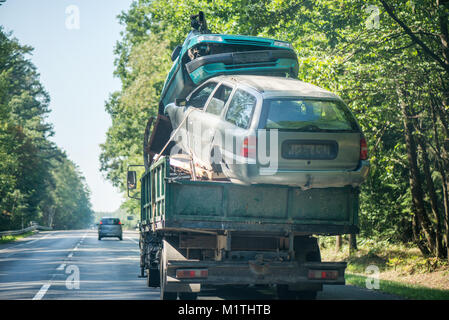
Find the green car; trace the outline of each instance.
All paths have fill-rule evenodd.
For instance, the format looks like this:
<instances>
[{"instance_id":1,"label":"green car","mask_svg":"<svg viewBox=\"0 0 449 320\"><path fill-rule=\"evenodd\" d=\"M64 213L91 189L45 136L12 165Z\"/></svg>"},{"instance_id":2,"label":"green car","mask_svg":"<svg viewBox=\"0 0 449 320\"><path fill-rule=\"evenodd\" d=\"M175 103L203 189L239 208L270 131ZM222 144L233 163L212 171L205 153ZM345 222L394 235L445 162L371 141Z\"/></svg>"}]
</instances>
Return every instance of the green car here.
<instances>
[{"instance_id":1,"label":"green car","mask_svg":"<svg viewBox=\"0 0 449 320\"><path fill-rule=\"evenodd\" d=\"M207 34L194 30L189 33L183 45L175 48L172 54L173 65L167 77L162 91L159 109L161 115L167 104L172 103L177 99L184 99L195 88L210 78L220 75L259 75L289 77L296 78L298 74L298 63L297 56L291 44L287 42L267 38L239 35Z\"/></svg>"}]
</instances>

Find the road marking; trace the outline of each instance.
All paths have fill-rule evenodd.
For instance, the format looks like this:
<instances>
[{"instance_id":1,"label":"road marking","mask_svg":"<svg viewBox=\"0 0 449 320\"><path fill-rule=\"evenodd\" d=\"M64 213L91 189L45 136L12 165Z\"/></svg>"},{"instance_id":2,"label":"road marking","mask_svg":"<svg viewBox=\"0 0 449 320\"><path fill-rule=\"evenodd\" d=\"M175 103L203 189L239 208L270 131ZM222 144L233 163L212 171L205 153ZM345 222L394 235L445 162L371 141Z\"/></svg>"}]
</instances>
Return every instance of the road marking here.
<instances>
[{"instance_id":1,"label":"road marking","mask_svg":"<svg viewBox=\"0 0 449 320\"><path fill-rule=\"evenodd\" d=\"M138 244L139 244L139 242L131 238L127 237L126 238L126 239L130 240L135 243Z\"/></svg>"},{"instance_id":2,"label":"road marking","mask_svg":"<svg viewBox=\"0 0 449 320\"><path fill-rule=\"evenodd\" d=\"M33 300L41 300L43 298L50 287L51 285L51 281L46 284L43 285L39 291L33 298Z\"/></svg>"},{"instance_id":3,"label":"road marking","mask_svg":"<svg viewBox=\"0 0 449 320\"><path fill-rule=\"evenodd\" d=\"M72 258L73 256L73 252L71 252L68 256L68 258Z\"/></svg>"},{"instance_id":4,"label":"road marking","mask_svg":"<svg viewBox=\"0 0 449 320\"><path fill-rule=\"evenodd\" d=\"M60 265L56 270L60 271L65 269L66 264L64 263Z\"/></svg>"}]
</instances>

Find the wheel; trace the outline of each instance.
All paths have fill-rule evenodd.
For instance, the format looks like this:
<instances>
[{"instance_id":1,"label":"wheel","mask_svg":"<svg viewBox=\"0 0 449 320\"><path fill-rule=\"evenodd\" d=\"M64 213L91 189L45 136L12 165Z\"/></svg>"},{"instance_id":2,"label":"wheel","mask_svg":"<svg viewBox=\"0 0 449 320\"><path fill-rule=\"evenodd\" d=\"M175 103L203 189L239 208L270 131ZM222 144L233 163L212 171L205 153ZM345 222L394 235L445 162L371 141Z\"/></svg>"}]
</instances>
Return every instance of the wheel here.
<instances>
[{"instance_id":1,"label":"wheel","mask_svg":"<svg viewBox=\"0 0 449 320\"><path fill-rule=\"evenodd\" d=\"M279 300L296 300L296 292L288 289L288 285L277 285L276 290L277 288L277 295Z\"/></svg>"},{"instance_id":2,"label":"wheel","mask_svg":"<svg viewBox=\"0 0 449 320\"><path fill-rule=\"evenodd\" d=\"M123 239L122 235L121 237L120 235L119 240L122 241Z\"/></svg>"},{"instance_id":3,"label":"wheel","mask_svg":"<svg viewBox=\"0 0 449 320\"><path fill-rule=\"evenodd\" d=\"M177 300L177 292L167 292L166 289L166 269L165 262L163 258L161 258L159 273L160 273L160 300Z\"/></svg>"},{"instance_id":4,"label":"wheel","mask_svg":"<svg viewBox=\"0 0 449 320\"><path fill-rule=\"evenodd\" d=\"M156 268L149 268L151 269L147 269L147 286L150 287L159 287L160 285L160 279L159 270Z\"/></svg>"},{"instance_id":5,"label":"wheel","mask_svg":"<svg viewBox=\"0 0 449 320\"><path fill-rule=\"evenodd\" d=\"M297 298L300 300L316 300L317 296L317 291L298 291L297 293L296 291Z\"/></svg>"},{"instance_id":6,"label":"wheel","mask_svg":"<svg viewBox=\"0 0 449 320\"><path fill-rule=\"evenodd\" d=\"M98 236L98 240L100 240L101 242L102 237L100 236Z\"/></svg>"},{"instance_id":7,"label":"wheel","mask_svg":"<svg viewBox=\"0 0 449 320\"><path fill-rule=\"evenodd\" d=\"M180 292L179 295L179 299L182 300L196 300L198 296L198 293L188 292Z\"/></svg>"}]
</instances>

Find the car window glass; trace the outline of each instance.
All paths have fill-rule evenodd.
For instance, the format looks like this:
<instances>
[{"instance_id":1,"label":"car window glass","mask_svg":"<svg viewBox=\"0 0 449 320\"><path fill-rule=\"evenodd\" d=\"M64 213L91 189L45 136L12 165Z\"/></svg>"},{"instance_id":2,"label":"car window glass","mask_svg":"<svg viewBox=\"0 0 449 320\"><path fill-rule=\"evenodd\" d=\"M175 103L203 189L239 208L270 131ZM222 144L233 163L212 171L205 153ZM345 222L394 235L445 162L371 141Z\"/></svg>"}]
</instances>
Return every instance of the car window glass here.
<instances>
[{"instance_id":1,"label":"car window glass","mask_svg":"<svg viewBox=\"0 0 449 320\"><path fill-rule=\"evenodd\" d=\"M201 89L196 92L190 97L188 105L197 108L203 108L207 100L217 84L214 82L212 82L207 84Z\"/></svg>"},{"instance_id":2,"label":"car window glass","mask_svg":"<svg viewBox=\"0 0 449 320\"><path fill-rule=\"evenodd\" d=\"M353 117L343 104L336 101L328 101L297 99L287 100L272 100L268 101L268 114L265 129L287 129L311 131L318 130L353 130L357 129Z\"/></svg>"},{"instance_id":3,"label":"car window glass","mask_svg":"<svg viewBox=\"0 0 449 320\"><path fill-rule=\"evenodd\" d=\"M206 109L206 112L217 115L220 115L222 111L232 92L232 88L225 85L221 85L217 90L208 105Z\"/></svg>"},{"instance_id":4,"label":"car window glass","mask_svg":"<svg viewBox=\"0 0 449 320\"><path fill-rule=\"evenodd\" d=\"M105 218L107 219L102 219L101 221L103 225L118 225L120 221L120 219L112 218Z\"/></svg>"},{"instance_id":5,"label":"car window glass","mask_svg":"<svg viewBox=\"0 0 449 320\"><path fill-rule=\"evenodd\" d=\"M252 95L242 90L238 89L235 93L232 99L227 112L226 116L226 120L232 123L241 128L245 129L249 127L250 122L256 102L256 98Z\"/></svg>"}]
</instances>

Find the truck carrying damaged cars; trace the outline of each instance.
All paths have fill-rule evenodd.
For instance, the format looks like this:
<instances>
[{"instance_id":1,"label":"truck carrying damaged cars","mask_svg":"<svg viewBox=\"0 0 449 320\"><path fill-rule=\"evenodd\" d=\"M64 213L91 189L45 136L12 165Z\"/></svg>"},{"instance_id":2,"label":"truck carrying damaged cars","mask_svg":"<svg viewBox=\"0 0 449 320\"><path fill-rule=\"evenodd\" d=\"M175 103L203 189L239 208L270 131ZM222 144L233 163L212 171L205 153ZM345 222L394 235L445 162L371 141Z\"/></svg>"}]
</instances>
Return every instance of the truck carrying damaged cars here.
<instances>
[{"instance_id":1,"label":"truck carrying damaged cars","mask_svg":"<svg viewBox=\"0 0 449 320\"><path fill-rule=\"evenodd\" d=\"M324 284L345 284L346 262L322 262L317 236L351 234L358 234L359 188L368 175L369 164L366 142L358 124L348 108L338 96L321 88L296 80L298 69L297 57L290 44L276 40L252 37L209 34L204 15L192 16L192 30L183 46L176 48L172 56L174 63L162 91L158 117L149 121L144 138L144 154L145 172L140 178L140 267L149 287L160 287L161 299L195 299L204 286L241 285L275 286L280 299L314 299ZM131 191L138 185L136 171L128 171L128 186Z\"/></svg>"}]
</instances>

